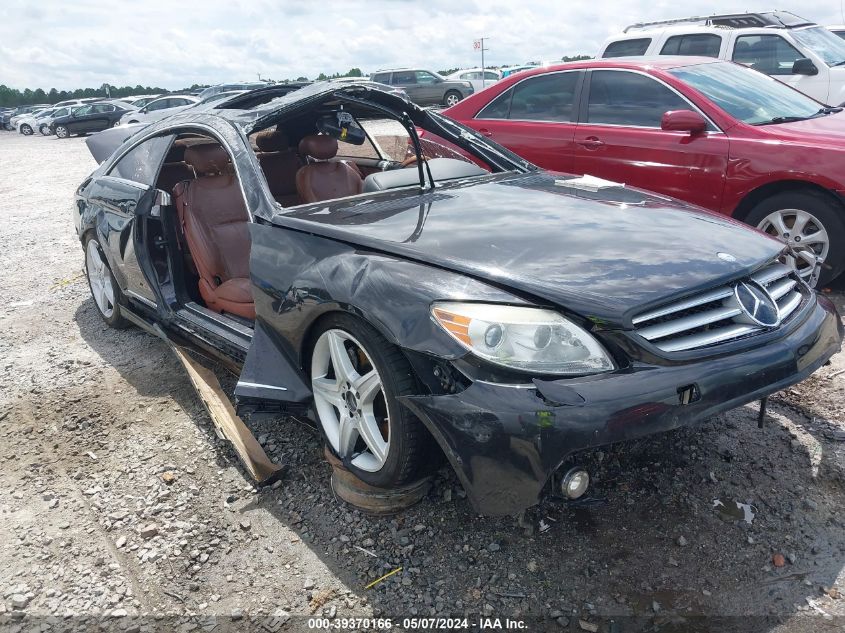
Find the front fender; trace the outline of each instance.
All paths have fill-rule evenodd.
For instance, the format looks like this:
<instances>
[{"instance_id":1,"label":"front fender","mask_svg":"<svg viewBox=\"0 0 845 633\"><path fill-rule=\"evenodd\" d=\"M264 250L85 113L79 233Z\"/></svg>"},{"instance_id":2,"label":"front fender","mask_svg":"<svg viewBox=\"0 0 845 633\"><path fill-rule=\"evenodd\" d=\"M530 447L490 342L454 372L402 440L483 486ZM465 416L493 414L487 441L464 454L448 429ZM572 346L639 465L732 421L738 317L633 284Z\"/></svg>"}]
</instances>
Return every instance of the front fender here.
<instances>
[{"instance_id":1,"label":"front fender","mask_svg":"<svg viewBox=\"0 0 845 633\"><path fill-rule=\"evenodd\" d=\"M450 359L461 357L467 352L434 324L430 314L430 304L436 300L483 301L524 305L525 300L513 294L462 274L349 245L335 240L281 227L257 223L251 225L252 248L250 266L257 317L275 331L286 344L289 356L303 368L310 329L319 317L329 312L340 311L355 314L375 327L391 342L406 349Z\"/></svg>"}]
</instances>

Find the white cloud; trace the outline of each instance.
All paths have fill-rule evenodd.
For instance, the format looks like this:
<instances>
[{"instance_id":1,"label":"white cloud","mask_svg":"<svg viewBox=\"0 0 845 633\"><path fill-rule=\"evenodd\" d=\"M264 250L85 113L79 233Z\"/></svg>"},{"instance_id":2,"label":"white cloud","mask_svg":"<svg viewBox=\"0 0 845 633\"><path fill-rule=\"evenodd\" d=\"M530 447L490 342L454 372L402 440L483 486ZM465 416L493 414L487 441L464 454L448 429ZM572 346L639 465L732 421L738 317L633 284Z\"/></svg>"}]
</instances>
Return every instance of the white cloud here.
<instances>
[{"instance_id":1,"label":"white cloud","mask_svg":"<svg viewBox=\"0 0 845 633\"><path fill-rule=\"evenodd\" d=\"M358 66L369 73L379 68L404 65L423 65L437 69L479 65L479 55L472 50L473 39L482 35L489 37L487 61L491 64L560 59L563 55L594 54L603 40L633 22L697 14L737 11L735 0L691 0L679 8L677 2L634 0L596 2L548 0L521 2L510 0L330 0L310 2L283 0L176 2L161 0L118 3L103 0L45 1L36 5L24 0L6 0L0 7L0 82L19 88L57 88L96 87L106 82L116 85L154 85L174 89L196 84L270 77L279 79L330 73ZM796 11L805 17L823 24L845 21L837 4L825 3ZM742 9L770 10L768 0L756 0Z\"/></svg>"}]
</instances>

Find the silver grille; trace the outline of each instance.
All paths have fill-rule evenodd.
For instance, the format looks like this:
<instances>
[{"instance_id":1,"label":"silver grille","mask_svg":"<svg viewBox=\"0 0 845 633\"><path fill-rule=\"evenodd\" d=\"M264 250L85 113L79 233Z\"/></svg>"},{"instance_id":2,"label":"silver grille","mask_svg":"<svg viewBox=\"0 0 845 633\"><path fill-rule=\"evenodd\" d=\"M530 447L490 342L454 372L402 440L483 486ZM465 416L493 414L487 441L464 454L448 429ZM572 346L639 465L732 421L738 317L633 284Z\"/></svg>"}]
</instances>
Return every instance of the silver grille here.
<instances>
[{"instance_id":1,"label":"silver grille","mask_svg":"<svg viewBox=\"0 0 845 633\"><path fill-rule=\"evenodd\" d=\"M669 304L639 315L633 319L636 333L648 340L661 350L671 352L695 349L735 339L771 329L751 322L745 312L735 300L736 283L724 286ZM799 281L793 269L781 263L775 263L759 271L742 281L753 281L763 287L777 304L779 319L782 324L802 303Z\"/></svg>"}]
</instances>

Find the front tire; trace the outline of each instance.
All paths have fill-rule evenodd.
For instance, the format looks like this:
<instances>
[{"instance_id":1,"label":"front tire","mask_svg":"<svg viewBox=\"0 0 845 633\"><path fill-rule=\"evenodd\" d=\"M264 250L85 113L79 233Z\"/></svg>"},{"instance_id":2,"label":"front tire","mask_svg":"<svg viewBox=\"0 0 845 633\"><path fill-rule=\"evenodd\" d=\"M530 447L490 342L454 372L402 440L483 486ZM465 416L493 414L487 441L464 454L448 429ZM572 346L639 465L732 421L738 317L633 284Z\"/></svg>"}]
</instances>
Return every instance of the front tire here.
<instances>
[{"instance_id":1,"label":"front tire","mask_svg":"<svg viewBox=\"0 0 845 633\"><path fill-rule=\"evenodd\" d=\"M63 139L69 137L70 133L67 127L61 125L56 127L56 136Z\"/></svg>"},{"instance_id":2,"label":"front tire","mask_svg":"<svg viewBox=\"0 0 845 633\"><path fill-rule=\"evenodd\" d=\"M100 317L111 327L117 329L123 329L131 325L121 314L121 305L125 304L124 297L110 269L98 239L93 235L89 235L85 243L85 267L90 291Z\"/></svg>"},{"instance_id":3,"label":"front tire","mask_svg":"<svg viewBox=\"0 0 845 633\"><path fill-rule=\"evenodd\" d=\"M392 345L371 326L351 316L338 314L325 319L315 334L311 351L309 371L317 421L330 448L353 474L366 483L380 488L390 488L402 485L422 475L429 451L430 437L420 421L398 402L397 397L418 392L415 379L407 360L396 346Z\"/></svg>"},{"instance_id":4,"label":"front tire","mask_svg":"<svg viewBox=\"0 0 845 633\"><path fill-rule=\"evenodd\" d=\"M31 126L27 124L22 124L20 127L20 133L24 135L28 136L33 134L33 130Z\"/></svg>"},{"instance_id":5,"label":"front tire","mask_svg":"<svg viewBox=\"0 0 845 633\"><path fill-rule=\"evenodd\" d=\"M445 93L444 100L444 105L447 107L451 107L458 104L462 99L463 97L461 93L455 90L451 90Z\"/></svg>"},{"instance_id":6,"label":"front tire","mask_svg":"<svg viewBox=\"0 0 845 633\"><path fill-rule=\"evenodd\" d=\"M813 191L794 191L777 194L758 203L745 218L746 222L787 243L800 253L804 253L806 257L791 258L791 263L803 278L808 279L812 271L812 261L815 256L821 257L826 265L821 271L818 286L829 283L845 270L845 208L825 194Z\"/></svg>"}]
</instances>

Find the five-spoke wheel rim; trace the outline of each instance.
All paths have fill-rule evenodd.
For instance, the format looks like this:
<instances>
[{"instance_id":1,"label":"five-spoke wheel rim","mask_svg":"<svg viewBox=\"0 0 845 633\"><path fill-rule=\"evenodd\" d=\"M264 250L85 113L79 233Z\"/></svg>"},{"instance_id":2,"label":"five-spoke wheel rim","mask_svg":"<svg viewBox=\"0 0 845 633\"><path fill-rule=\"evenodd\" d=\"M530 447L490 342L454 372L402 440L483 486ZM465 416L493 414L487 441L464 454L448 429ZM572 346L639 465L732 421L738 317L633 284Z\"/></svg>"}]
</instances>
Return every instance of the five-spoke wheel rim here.
<instances>
[{"instance_id":1,"label":"five-spoke wheel rim","mask_svg":"<svg viewBox=\"0 0 845 633\"><path fill-rule=\"evenodd\" d=\"M98 308L105 318L111 318L115 308L115 297L110 272L104 260L96 241L90 240L86 249L86 269L92 295Z\"/></svg>"},{"instance_id":2,"label":"five-spoke wheel rim","mask_svg":"<svg viewBox=\"0 0 845 633\"><path fill-rule=\"evenodd\" d=\"M823 225L817 218L807 211L796 209L783 209L772 212L768 215L758 224L758 228L775 237L791 245L799 257L788 257L788 263L795 268L801 277L807 278L812 274L817 256L824 261L828 256L830 245L829 236Z\"/></svg>"},{"instance_id":3,"label":"five-spoke wheel rim","mask_svg":"<svg viewBox=\"0 0 845 633\"><path fill-rule=\"evenodd\" d=\"M460 100L458 96L454 94L450 94L446 96L446 105L451 107L452 106L456 105Z\"/></svg>"},{"instance_id":4,"label":"five-spoke wheel rim","mask_svg":"<svg viewBox=\"0 0 845 633\"><path fill-rule=\"evenodd\" d=\"M343 330L331 329L322 334L316 343L312 356L311 370L312 388L316 409L328 441L339 456L364 471L373 472L379 471L385 464L388 457L390 430L384 391L380 377L367 351L353 336Z\"/></svg>"}]
</instances>

